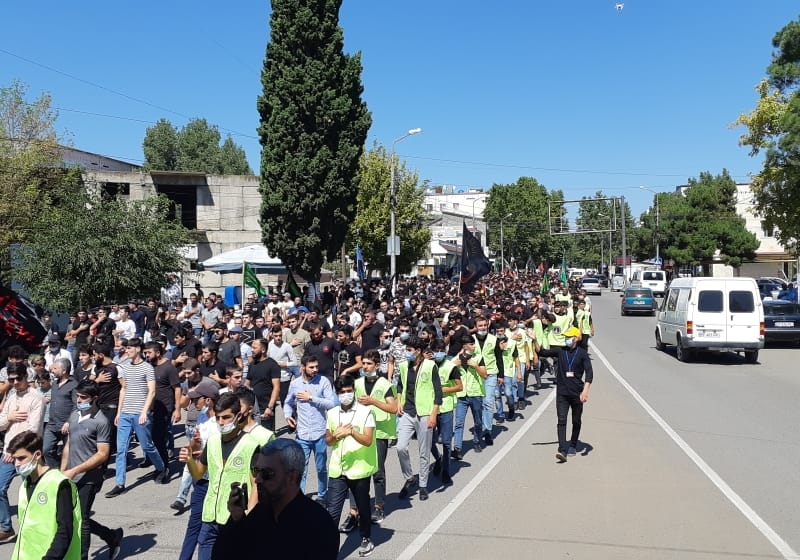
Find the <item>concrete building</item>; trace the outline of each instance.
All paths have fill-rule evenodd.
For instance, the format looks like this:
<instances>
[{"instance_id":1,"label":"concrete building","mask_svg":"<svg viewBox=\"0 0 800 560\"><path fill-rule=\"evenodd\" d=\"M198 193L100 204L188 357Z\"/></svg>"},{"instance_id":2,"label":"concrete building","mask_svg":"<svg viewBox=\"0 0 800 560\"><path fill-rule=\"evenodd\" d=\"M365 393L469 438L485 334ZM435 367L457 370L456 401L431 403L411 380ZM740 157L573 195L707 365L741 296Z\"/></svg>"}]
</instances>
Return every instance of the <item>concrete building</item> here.
<instances>
[{"instance_id":1,"label":"concrete building","mask_svg":"<svg viewBox=\"0 0 800 560\"><path fill-rule=\"evenodd\" d=\"M461 245L463 223L466 222L467 226L481 241L484 251L488 255L486 247L486 223L484 217L484 212L488 198L488 193L478 189L458 191L452 186L443 186L426 189L424 199L425 210L430 224L432 242L439 241Z\"/></svg>"}]
</instances>

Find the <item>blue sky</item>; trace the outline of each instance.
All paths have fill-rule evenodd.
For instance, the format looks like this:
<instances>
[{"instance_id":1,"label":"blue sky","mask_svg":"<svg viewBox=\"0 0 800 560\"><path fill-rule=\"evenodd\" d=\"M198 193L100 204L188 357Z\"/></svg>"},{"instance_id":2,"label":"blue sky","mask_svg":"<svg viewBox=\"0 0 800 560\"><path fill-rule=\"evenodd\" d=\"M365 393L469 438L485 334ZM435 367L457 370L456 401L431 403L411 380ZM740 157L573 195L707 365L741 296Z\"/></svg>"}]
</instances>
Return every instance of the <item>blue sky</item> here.
<instances>
[{"instance_id":1,"label":"blue sky","mask_svg":"<svg viewBox=\"0 0 800 560\"><path fill-rule=\"evenodd\" d=\"M743 111L750 111L757 97L753 89L770 61L772 36L800 13L796 0L625 0L623 11L616 11L614 0L499 0L492 2L469 0L345 0L341 12L347 52L362 51L364 94L374 121L367 140L388 145L410 128L421 127L425 132L398 144L398 153L422 180L469 189L514 182L519 176L533 176L549 189L562 189L569 200L593 195L598 189L611 196L626 196L636 215L650 204L653 196L638 186L667 191L706 170L717 173L726 168L741 182L760 165L736 144L741 131L727 127ZM49 91L60 111L58 128L68 132L75 147L139 163L145 128L164 116L180 127L191 117L204 117L245 147L252 167L257 171L261 152L255 132L259 121L254 102L261 89L260 72L269 35L269 3L240 0L225 5L209 1L46 2L13 2L4 7L5 28L0 41L0 85L17 79L29 85L31 97Z\"/></svg>"}]
</instances>

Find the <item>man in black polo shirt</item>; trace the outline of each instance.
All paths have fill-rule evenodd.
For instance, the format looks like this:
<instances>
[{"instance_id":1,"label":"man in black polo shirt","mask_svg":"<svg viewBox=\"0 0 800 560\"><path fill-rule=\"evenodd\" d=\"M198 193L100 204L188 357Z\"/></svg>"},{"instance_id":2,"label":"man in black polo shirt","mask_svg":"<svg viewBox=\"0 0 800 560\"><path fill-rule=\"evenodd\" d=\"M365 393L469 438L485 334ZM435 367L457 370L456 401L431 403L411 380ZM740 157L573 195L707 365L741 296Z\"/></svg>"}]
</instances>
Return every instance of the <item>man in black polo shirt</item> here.
<instances>
[{"instance_id":1,"label":"man in black polo shirt","mask_svg":"<svg viewBox=\"0 0 800 560\"><path fill-rule=\"evenodd\" d=\"M275 431L275 406L279 397L281 370L276 361L267 355L268 343L263 337L253 341L252 345L253 353L253 362L250 366L245 386L252 389L255 394L262 425L273 432Z\"/></svg>"}]
</instances>

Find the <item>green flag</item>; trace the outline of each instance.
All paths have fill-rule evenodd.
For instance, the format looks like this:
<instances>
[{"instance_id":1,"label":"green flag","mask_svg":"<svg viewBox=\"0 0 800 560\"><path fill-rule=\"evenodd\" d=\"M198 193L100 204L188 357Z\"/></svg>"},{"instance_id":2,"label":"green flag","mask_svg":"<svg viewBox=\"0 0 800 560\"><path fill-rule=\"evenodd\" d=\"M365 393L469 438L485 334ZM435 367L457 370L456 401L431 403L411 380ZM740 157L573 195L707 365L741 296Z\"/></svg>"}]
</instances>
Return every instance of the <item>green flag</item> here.
<instances>
[{"instance_id":1,"label":"green flag","mask_svg":"<svg viewBox=\"0 0 800 560\"><path fill-rule=\"evenodd\" d=\"M559 278L562 283L567 284L568 280L568 273L566 263L565 255L562 255L562 262L560 270L560 274Z\"/></svg>"},{"instance_id":2,"label":"green flag","mask_svg":"<svg viewBox=\"0 0 800 560\"><path fill-rule=\"evenodd\" d=\"M243 266L243 284L252 288L257 292L258 296L262 296L266 295L266 292L257 276L256 275L253 270L246 261Z\"/></svg>"},{"instance_id":3,"label":"green flag","mask_svg":"<svg viewBox=\"0 0 800 560\"><path fill-rule=\"evenodd\" d=\"M290 269L288 272L285 290L294 298L303 296L302 290L296 282Z\"/></svg>"},{"instance_id":4,"label":"green flag","mask_svg":"<svg viewBox=\"0 0 800 560\"><path fill-rule=\"evenodd\" d=\"M543 278L543 280L541 284L540 291L541 294L545 294L549 291L550 287L549 282L549 276L547 272L545 272Z\"/></svg>"}]
</instances>

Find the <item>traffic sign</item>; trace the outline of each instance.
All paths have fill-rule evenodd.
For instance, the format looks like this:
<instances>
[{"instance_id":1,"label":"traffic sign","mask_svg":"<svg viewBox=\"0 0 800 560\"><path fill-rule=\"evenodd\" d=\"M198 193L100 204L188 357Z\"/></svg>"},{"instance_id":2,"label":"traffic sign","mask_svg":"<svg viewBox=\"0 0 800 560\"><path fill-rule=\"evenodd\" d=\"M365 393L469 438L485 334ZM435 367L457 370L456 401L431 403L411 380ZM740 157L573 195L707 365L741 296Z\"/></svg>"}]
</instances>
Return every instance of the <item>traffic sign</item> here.
<instances>
[{"instance_id":1,"label":"traffic sign","mask_svg":"<svg viewBox=\"0 0 800 560\"><path fill-rule=\"evenodd\" d=\"M662 260L660 257L654 257L651 262L655 265L660 266L661 266L663 261Z\"/></svg>"}]
</instances>

